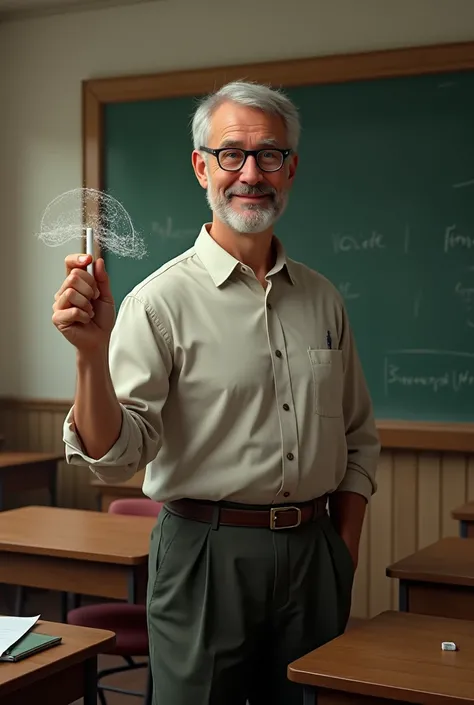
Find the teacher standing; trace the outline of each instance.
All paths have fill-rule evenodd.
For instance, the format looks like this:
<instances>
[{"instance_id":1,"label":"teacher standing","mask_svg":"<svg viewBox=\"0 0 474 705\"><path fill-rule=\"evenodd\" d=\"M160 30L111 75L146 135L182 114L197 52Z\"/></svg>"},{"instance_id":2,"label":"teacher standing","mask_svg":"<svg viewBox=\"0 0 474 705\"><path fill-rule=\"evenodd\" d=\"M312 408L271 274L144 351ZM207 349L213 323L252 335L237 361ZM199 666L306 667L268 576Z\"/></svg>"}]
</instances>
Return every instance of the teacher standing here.
<instances>
[{"instance_id":1,"label":"teacher standing","mask_svg":"<svg viewBox=\"0 0 474 705\"><path fill-rule=\"evenodd\" d=\"M300 124L296 108L283 93L263 85L235 82L204 98L194 114L192 166L212 211L212 220L202 225L193 247L148 276L125 297L117 316L103 259L96 260L94 278L85 271L91 257L72 255L66 258L67 276L55 297L53 323L77 350L77 386L74 404L64 425L67 462L87 466L103 481L125 480L146 465L143 493L165 504L152 535L147 609L155 705L293 705L303 705L301 688L287 679L288 663L342 633L347 623L362 526L368 500L376 489L375 477L379 448L371 402L344 304L335 287L322 275L288 257L273 228L284 210L297 172ZM307 239L319 237L311 223L307 223Z\"/></svg>"}]
</instances>

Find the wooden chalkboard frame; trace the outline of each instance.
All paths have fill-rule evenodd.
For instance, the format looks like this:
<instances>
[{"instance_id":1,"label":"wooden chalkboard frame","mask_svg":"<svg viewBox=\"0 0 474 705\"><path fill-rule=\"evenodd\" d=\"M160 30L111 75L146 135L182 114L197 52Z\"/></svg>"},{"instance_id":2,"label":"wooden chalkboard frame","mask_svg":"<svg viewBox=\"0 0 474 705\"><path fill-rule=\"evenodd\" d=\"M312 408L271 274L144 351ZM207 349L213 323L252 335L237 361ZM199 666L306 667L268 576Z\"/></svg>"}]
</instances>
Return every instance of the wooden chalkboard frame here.
<instances>
[{"instance_id":1,"label":"wooden chalkboard frame","mask_svg":"<svg viewBox=\"0 0 474 705\"><path fill-rule=\"evenodd\" d=\"M458 43L319 57L178 71L155 74L93 79L82 81L83 135L83 186L100 190L104 189L104 136L103 109L107 104L207 94L228 81L244 78L283 87L334 83L466 70L474 70L474 42ZM469 453L474 452L474 424L392 421L377 421L382 446L390 449Z\"/></svg>"}]
</instances>

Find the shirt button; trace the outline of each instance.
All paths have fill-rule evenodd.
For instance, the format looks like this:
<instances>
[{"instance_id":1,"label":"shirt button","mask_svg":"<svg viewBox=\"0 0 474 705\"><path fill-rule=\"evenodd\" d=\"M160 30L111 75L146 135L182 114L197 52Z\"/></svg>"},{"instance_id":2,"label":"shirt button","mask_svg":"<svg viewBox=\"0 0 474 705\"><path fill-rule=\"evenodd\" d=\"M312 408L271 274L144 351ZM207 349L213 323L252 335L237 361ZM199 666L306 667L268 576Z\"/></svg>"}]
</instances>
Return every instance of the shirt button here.
<instances>
[{"instance_id":1,"label":"shirt button","mask_svg":"<svg viewBox=\"0 0 474 705\"><path fill-rule=\"evenodd\" d=\"M267 309L270 310L272 309L272 307L270 303L267 303Z\"/></svg>"},{"instance_id":2,"label":"shirt button","mask_svg":"<svg viewBox=\"0 0 474 705\"><path fill-rule=\"evenodd\" d=\"M247 272L247 267L243 266L242 265L241 270L243 273Z\"/></svg>"},{"instance_id":3,"label":"shirt button","mask_svg":"<svg viewBox=\"0 0 474 705\"><path fill-rule=\"evenodd\" d=\"M290 492L284 492L284 497L288 497L290 496Z\"/></svg>"},{"instance_id":4,"label":"shirt button","mask_svg":"<svg viewBox=\"0 0 474 705\"><path fill-rule=\"evenodd\" d=\"M294 459L294 455L290 452L286 454L288 455L286 456L289 461L290 459L290 461Z\"/></svg>"},{"instance_id":5,"label":"shirt button","mask_svg":"<svg viewBox=\"0 0 474 705\"><path fill-rule=\"evenodd\" d=\"M283 357L282 356L282 354L280 350L276 350L275 355L279 358Z\"/></svg>"},{"instance_id":6,"label":"shirt button","mask_svg":"<svg viewBox=\"0 0 474 705\"><path fill-rule=\"evenodd\" d=\"M290 407L288 407L290 406L286 403L283 404L283 409L286 411L288 411Z\"/></svg>"}]
</instances>

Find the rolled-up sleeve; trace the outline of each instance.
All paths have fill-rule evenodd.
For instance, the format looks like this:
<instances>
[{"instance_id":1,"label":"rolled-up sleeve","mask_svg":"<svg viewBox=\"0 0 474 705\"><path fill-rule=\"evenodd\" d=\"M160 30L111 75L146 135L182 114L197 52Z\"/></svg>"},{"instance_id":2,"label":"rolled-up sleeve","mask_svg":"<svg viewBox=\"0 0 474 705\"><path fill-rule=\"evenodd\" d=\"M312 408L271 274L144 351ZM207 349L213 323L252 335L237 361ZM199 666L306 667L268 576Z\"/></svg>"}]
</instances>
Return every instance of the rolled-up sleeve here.
<instances>
[{"instance_id":1,"label":"rolled-up sleeve","mask_svg":"<svg viewBox=\"0 0 474 705\"><path fill-rule=\"evenodd\" d=\"M119 438L104 456L95 460L85 453L74 425L74 406L69 412L64 422L63 437L67 463L88 466L103 482L119 482L127 480L156 457L161 447L162 439L162 410L168 395L170 374L172 367L172 339L156 313L147 303L136 296L128 295L122 302L111 337L109 360L112 382L122 410L122 423Z\"/></svg>"},{"instance_id":2,"label":"rolled-up sleeve","mask_svg":"<svg viewBox=\"0 0 474 705\"><path fill-rule=\"evenodd\" d=\"M344 306L343 307L343 321L341 343L343 358L344 388L343 393L343 408L348 456L347 469L344 477L336 491L351 491L362 495L368 500L377 489L376 478L376 473L380 450L380 443L374 417L372 403L356 347L354 338Z\"/></svg>"}]
</instances>

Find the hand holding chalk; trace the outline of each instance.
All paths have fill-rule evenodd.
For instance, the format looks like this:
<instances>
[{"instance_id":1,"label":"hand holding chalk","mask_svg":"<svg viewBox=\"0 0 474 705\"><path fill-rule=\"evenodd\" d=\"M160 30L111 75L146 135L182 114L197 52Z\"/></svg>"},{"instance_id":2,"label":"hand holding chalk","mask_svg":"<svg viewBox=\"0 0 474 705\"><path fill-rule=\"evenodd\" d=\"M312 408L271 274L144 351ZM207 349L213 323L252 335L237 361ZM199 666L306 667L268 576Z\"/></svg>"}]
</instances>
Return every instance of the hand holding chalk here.
<instances>
[{"instance_id":1,"label":"hand holding chalk","mask_svg":"<svg viewBox=\"0 0 474 705\"><path fill-rule=\"evenodd\" d=\"M69 342L82 352L90 352L95 353L99 349L107 349L115 319L115 308L108 275L107 275L103 258L96 259L93 276L89 273L90 261L86 266L86 261L90 259L90 255L78 254L66 256L66 277L55 296L55 302L53 306L53 323Z\"/></svg>"}]
</instances>

